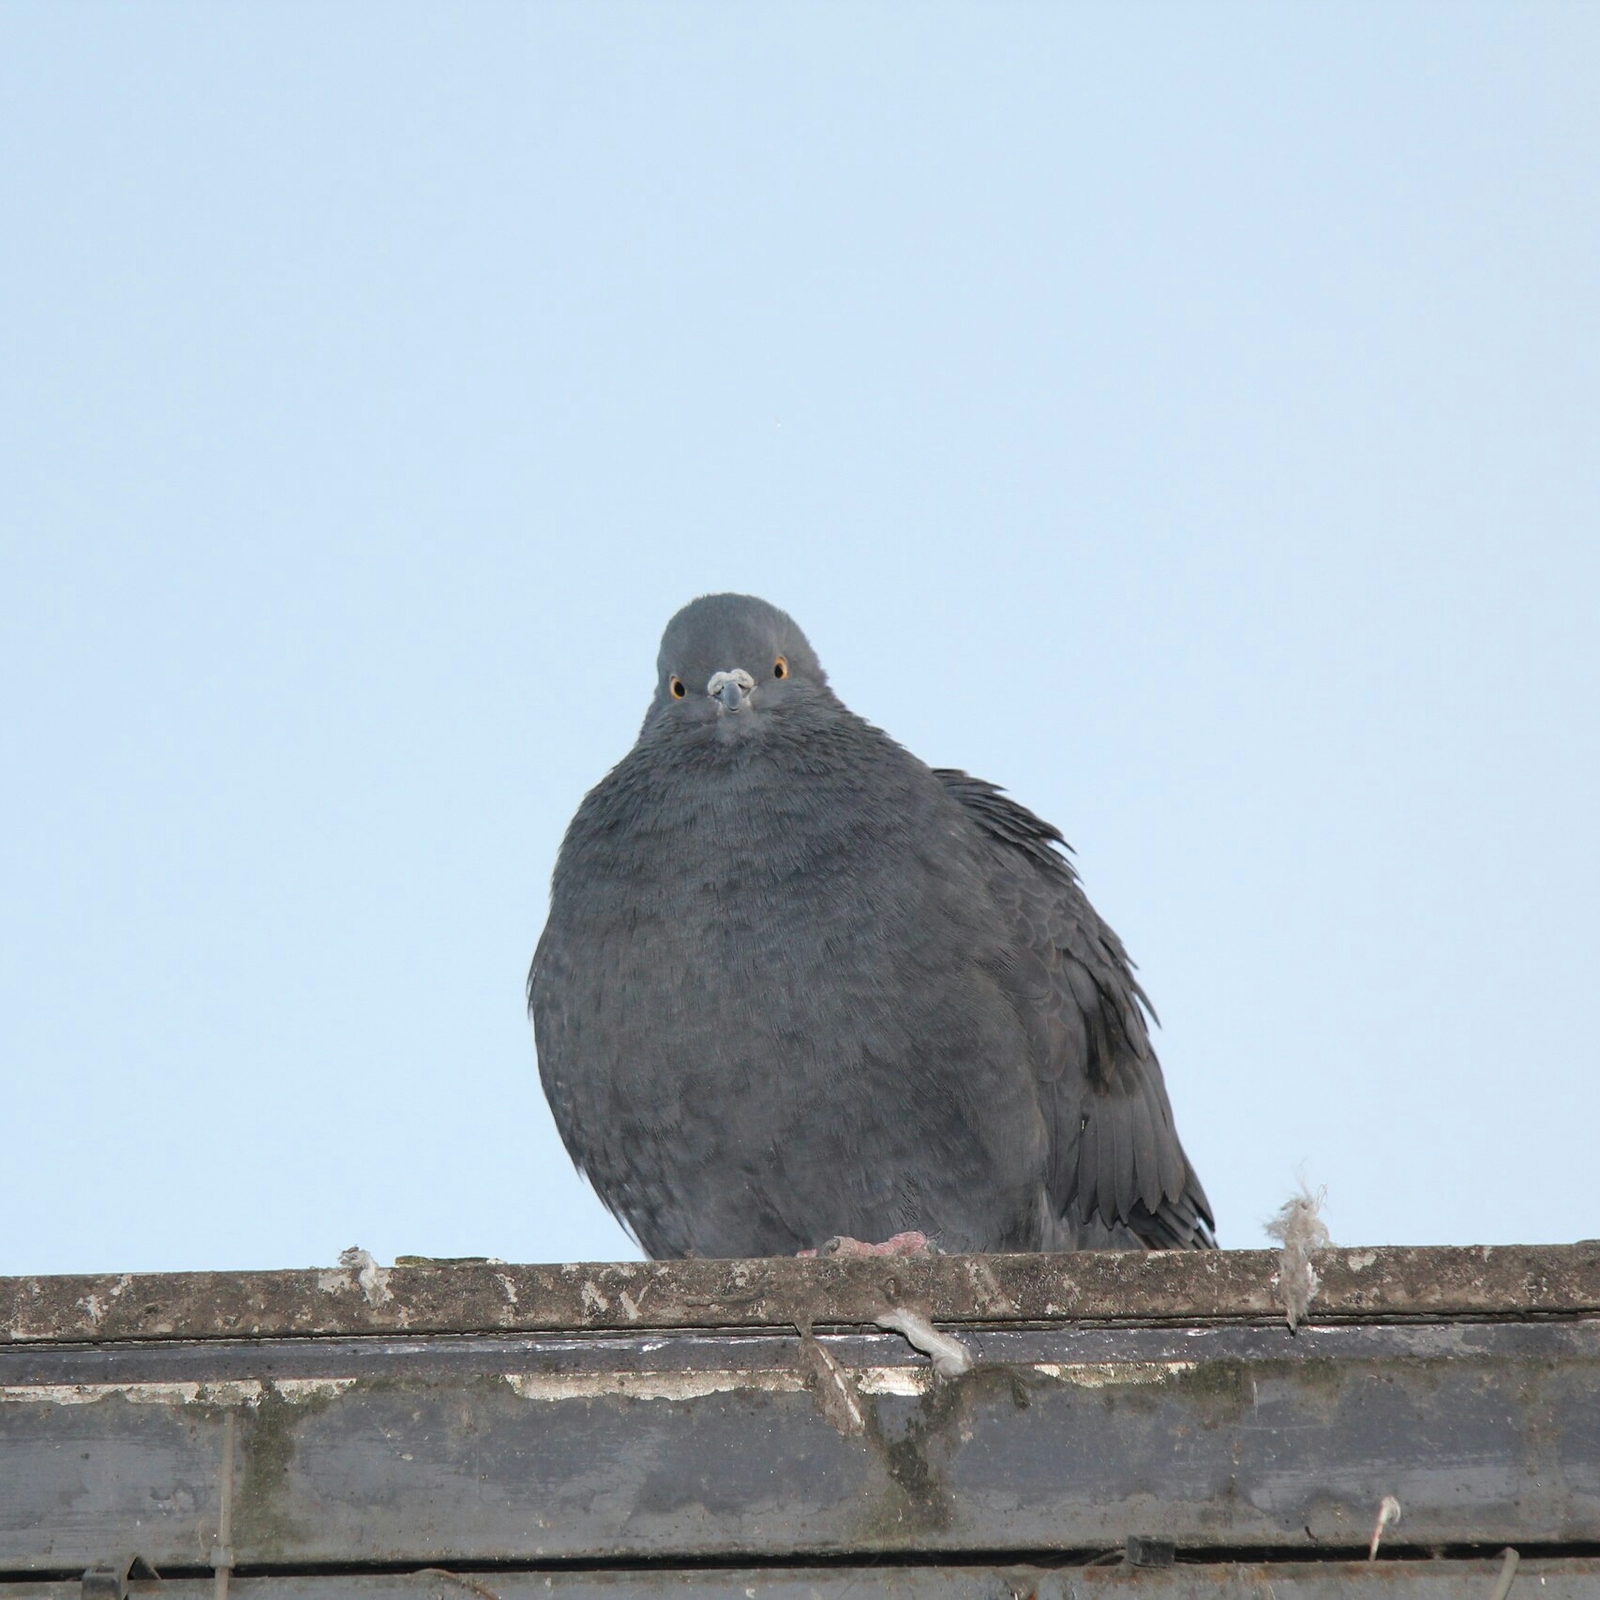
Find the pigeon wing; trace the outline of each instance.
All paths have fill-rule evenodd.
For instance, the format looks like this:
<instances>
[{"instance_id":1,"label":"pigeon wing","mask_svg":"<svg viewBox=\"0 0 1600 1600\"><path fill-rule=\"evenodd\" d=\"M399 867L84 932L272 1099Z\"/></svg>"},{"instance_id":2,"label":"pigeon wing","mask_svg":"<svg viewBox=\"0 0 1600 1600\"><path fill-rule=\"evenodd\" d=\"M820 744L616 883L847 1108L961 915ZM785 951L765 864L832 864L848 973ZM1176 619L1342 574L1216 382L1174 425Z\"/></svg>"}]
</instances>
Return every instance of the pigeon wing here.
<instances>
[{"instance_id":1,"label":"pigeon wing","mask_svg":"<svg viewBox=\"0 0 1600 1600\"><path fill-rule=\"evenodd\" d=\"M985 838L989 885L1015 927L1015 967L1006 975L1034 1039L1040 1097L1052 1140L1046 1191L1066 1237L1081 1247L1214 1248L1213 1217L1202 1187L1181 1146L1147 1023L1154 1015L1118 936L1099 918L1079 883L1058 831L988 783L951 768L935 772Z\"/></svg>"}]
</instances>

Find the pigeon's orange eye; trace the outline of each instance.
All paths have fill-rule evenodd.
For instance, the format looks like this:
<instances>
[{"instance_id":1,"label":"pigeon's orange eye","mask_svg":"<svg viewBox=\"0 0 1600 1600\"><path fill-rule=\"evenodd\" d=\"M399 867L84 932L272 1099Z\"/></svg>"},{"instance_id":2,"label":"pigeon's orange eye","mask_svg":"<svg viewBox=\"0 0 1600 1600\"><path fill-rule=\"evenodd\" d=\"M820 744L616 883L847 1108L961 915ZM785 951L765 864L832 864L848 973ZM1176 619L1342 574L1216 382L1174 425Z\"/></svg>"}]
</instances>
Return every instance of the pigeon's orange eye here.
<instances>
[{"instance_id":1,"label":"pigeon's orange eye","mask_svg":"<svg viewBox=\"0 0 1600 1600\"><path fill-rule=\"evenodd\" d=\"M671 692L675 698L681 699L686 696L687 691L681 679L674 675L670 680Z\"/></svg>"},{"instance_id":2,"label":"pigeon's orange eye","mask_svg":"<svg viewBox=\"0 0 1600 1600\"><path fill-rule=\"evenodd\" d=\"M774 677L778 679L783 679L787 677L788 673L788 664L785 656L780 655L776 660L774 668Z\"/></svg>"}]
</instances>

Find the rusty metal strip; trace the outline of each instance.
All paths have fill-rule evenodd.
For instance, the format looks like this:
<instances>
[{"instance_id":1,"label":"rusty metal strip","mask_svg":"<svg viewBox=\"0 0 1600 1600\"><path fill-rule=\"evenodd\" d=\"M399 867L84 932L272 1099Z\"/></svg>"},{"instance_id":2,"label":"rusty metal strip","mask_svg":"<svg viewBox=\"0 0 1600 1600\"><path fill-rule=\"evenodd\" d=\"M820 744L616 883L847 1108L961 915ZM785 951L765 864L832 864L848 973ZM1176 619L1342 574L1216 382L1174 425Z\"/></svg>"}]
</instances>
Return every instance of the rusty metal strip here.
<instances>
[{"instance_id":1,"label":"rusty metal strip","mask_svg":"<svg viewBox=\"0 0 1600 1600\"><path fill-rule=\"evenodd\" d=\"M673 1600L868 1600L884 1594L904 1600L1157 1600L1492 1600L1503 1562L1496 1556L1481 1559L1376 1563L1227 1563L1132 1571L1120 1566L1058 1569L1012 1566L673 1569L668 1567L620 1572L453 1571L442 1567L386 1574L336 1574L254 1577L238 1581L239 1600L487 1600ZM1523 1560L1517 1570L1517 1592L1542 1600L1593 1600L1600 1591L1600 1561L1584 1558ZM76 1583L0 1583L0 1600L80 1600ZM207 1600L207 1586L197 1579L130 1585L130 1594L157 1600Z\"/></svg>"}]
</instances>

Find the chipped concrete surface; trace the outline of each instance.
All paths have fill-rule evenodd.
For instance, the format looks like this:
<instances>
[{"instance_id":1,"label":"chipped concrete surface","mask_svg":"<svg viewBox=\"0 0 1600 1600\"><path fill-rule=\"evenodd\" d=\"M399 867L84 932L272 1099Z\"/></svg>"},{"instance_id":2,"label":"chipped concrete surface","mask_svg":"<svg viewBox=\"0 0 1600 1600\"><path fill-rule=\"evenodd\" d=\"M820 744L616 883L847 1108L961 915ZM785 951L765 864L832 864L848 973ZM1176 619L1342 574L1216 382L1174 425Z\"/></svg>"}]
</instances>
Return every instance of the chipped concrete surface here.
<instances>
[{"instance_id":1,"label":"chipped concrete surface","mask_svg":"<svg viewBox=\"0 0 1600 1600\"><path fill-rule=\"evenodd\" d=\"M744 1392L795 1393L804 1389L803 1375L793 1370L750 1371L746 1370L703 1371L660 1371L563 1374L505 1374L505 1380L514 1393L525 1400L560 1401L611 1396L644 1400L689 1400L715 1394Z\"/></svg>"},{"instance_id":2,"label":"chipped concrete surface","mask_svg":"<svg viewBox=\"0 0 1600 1600\"><path fill-rule=\"evenodd\" d=\"M254 1406L270 1394L293 1404L330 1398L344 1392L359 1380L355 1378L323 1378L234 1379L209 1382L179 1381L156 1381L121 1383L33 1384L0 1386L0 1404L85 1405L116 1399L139 1405L200 1405L212 1407Z\"/></svg>"},{"instance_id":3,"label":"chipped concrete surface","mask_svg":"<svg viewBox=\"0 0 1600 1600\"><path fill-rule=\"evenodd\" d=\"M648 1400L685 1400L714 1394L747 1392L796 1393L807 1388L805 1372L798 1368L762 1368L625 1370L567 1373L507 1373L500 1375L513 1392L523 1399L554 1402L609 1396ZM358 1383L358 1377L337 1377L59 1384L16 1384L0 1386L0 1404L86 1405L116 1399L139 1405L255 1406L270 1395L292 1404L334 1398ZM1014 1369L1038 1379L1089 1389L1166 1383L1196 1367L1195 1362L1036 1363ZM936 1375L932 1366L840 1366L830 1353L829 1360L860 1394L919 1398L931 1392Z\"/></svg>"},{"instance_id":4,"label":"chipped concrete surface","mask_svg":"<svg viewBox=\"0 0 1600 1600\"><path fill-rule=\"evenodd\" d=\"M1114 1252L886 1260L868 1259L641 1262L526 1266L480 1263L396 1266L362 1284L360 1271L336 1270L0 1279L0 1343L265 1337L398 1332L581 1331L867 1325L887 1310L904 1307L940 1326L1006 1323L1267 1323L1283 1316L1273 1281L1280 1264L1276 1251L1235 1252ZM1571 1246L1335 1248L1318 1252L1319 1286L1311 1323L1394 1319L1506 1318L1600 1314L1600 1241Z\"/></svg>"},{"instance_id":5,"label":"chipped concrete surface","mask_svg":"<svg viewBox=\"0 0 1600 1600\"><path fill-rule=\"evenodd\" d=\"M508 1372L499 1376L522 1399L556 1402L607 1396L651 1400L685 1400L713 1394L746 1392L795 1393L807 1388L806 1372L799 1367L707 1369L623 1369L581 1372ZM116 1398L135 1404L253 1406L269 1395L294 1404L336 1397L360 1381L356 1376L201 1382L183 1380L87 1384L17 1384L0 1386L0 1403L80 1405ZM1007 1368L1029 1378L1091 1390L1166 1384L1198 1368L1198 1361L1169 1360L1136 1362L1036 1362ZM931 1393L938 1375L934 1366L844 1365L819 1345L839 1376L861 1394L919 1398Z\"/></svg>"},{"instance_id":6,"label":"chipped concrete surface","mask_svg":"<svg viewBox=\"0 0 1600 1600\"><path fill-rule=\"evenodd\" d=\"M758 1369L627 1371L568 1374L504 1374L506 1383L523 1399L557 1401L606 1396L653 1400L686 1400L714 1394L747 1392L798 1393L807 1387L804 1372L793 1368ZM862 1394L920 1398L931 1390L934 1375L931 1367L868 1366L839 1368L840 1374ZM1040 1377L1077 1381L1073 1369L1044 1365L1034 1369ZM1107 1376L1101 1382L1120 1381Z\"/></svg>"},{"instance_id":7,"label":"chipped concrete surface","mask_svg":"<svg viewBox=\"0 0 1600 1600\"><path fill-rule=\"evenodd\" d=\"M1185 1373L1195 1371L1199 1364L1191 1361L1168 1361L1162 1362L1059 1363L1037 1363L1032 1370L1041 1376L1086 1389L1100 1389L1111 1386L1147 1385L1168 1383Z\"/></svg>"}]
</instances>

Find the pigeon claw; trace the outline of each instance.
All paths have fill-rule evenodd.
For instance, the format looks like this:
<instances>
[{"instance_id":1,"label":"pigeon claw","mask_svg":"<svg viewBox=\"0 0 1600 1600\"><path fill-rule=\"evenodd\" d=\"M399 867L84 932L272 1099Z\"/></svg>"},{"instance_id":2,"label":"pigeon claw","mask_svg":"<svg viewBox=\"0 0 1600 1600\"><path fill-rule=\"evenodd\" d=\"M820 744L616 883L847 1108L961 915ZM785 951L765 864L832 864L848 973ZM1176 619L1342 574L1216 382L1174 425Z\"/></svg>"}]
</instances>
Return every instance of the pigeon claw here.
<instances>
[{"instance_id":1,"label":"pigeon claw","mask_svg":"<svg viewBox=\"0 0 1600 1600\"><path fill-rule=\"evenodd\" d=\"M834 1236L817 1249L802 1250L797 1253L800 1258L834 1257L923 1257L938 1254L937 1250L924 1233L914 1230L899 1233L880 1243L869 1243L847 1236Z\"/></svg>"}]
</instances>

